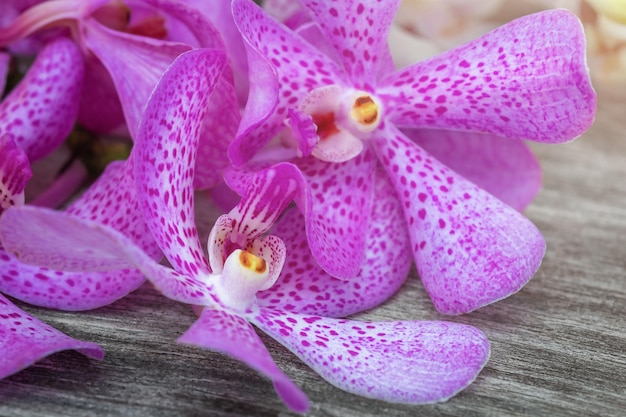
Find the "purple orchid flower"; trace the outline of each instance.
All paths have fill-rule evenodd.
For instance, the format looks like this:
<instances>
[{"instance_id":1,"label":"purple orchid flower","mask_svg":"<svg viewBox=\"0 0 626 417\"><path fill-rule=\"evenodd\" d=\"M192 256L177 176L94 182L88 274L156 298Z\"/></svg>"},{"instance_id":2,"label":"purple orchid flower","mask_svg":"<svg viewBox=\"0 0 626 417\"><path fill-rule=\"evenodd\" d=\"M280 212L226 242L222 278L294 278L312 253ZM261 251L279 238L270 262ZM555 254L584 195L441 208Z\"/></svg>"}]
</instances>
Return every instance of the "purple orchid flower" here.
<instances>
[{"instance_id":1,"label":"purple orchid flower","mask_svg":"<svg viewBox=\"0 0 626 417\"><path fill-rule=\"evenodd\" d=\"M205 258L198 237L193 210L194 170L201 129L209 99L205 91L211 91L219 74L217 63L225 58L214 51L196 50L181 55L165 74L151 98L134 148L139 199L149 228L174 269L158 264L130 239L110 227L63 213L34 207L11 208L0 219L0 235L4 245L26 262L64 270L101 271L123 266L140 268L162 293L172 299L204 307L199 319L179 340L186 343L224 352L243 361L271 379L280 397L294 411L306 411L309 400L278 368L250 324L255 325L284 345L331 383L352 393L394 402L423 403L445 400L472 382L489 357L489 345L483 333L471 326L442 322L397 322L375 323L335 319L316 314L325 311L340 314L362 308L363 294L388 291L389 283L376 273L396 275L400 284L405 277L410 258L406 233L389 219L400 210L396 199L384 198L376 204L381 213L369 227L371 248L365 270L373 275L370 285L361 292L358 288L333 278L317 267L320 274L312 282L320 288L308 290L310 294L324 295L319 289L335 290L338 297L306 297L298 299L298 290L286 297L292 311L274 303L276 294L286 290L281 283L293 283L297 289L307 276L301 269L311 266L305 240L295 232L303 223L299 212L290 210L277 225L276 232L295 239L287 245L278 237L267 233L291 200L298 197L299 187L293 179L293 164L281 164L239 180L247 185L242 200L231 212L219 218L208 241L209 261ZM303 280L293 279L297 274L305 275ZM398 265L382 264L398 260ZM266 298L261 291L270 291ZM36 230L39 238L32 240Z\"/></svg>"},{"instance_id":2,"label":"purple orchid flower","mask_svg":"<svg viewBox=\"0 0 626 417\"><path fill-rule=\"evenodd\" d=\"M486 133L516 141L523 139L552 143L567 141L583 133L593 121L596 97L590 84L584 57L584 38L578 18L561 9L534 15L514 21L466 45L395 72L385 39L398 1L370 3L351 1L328 3L303 0L314 24L296 33L268 16L250 0L234 0L232 13L246 43L251 77L251 92L237 136L228 152L235 166L244 166L276 136L287 123L293 135L288 141L305 180L304 195L311 195L311 204L304 207L308 240L316 260L327 272L344 279L353 279L362 263L372 202L386 193L395 194L401 202L418 272L438 311L448 314L465 313L517 292L535 273L545 252L545 242L535 226L515 210L443 165L403 133L403 129L446 129ZM394 187L374 194L372 184L379 164L383 166ZM539 184L531 186L508 200L518 208L524 208ZM512 154L521 142L511 146L488 145L506 157ZM525 165L534 167L533 158Z\"/></svg>"}]
</instances>

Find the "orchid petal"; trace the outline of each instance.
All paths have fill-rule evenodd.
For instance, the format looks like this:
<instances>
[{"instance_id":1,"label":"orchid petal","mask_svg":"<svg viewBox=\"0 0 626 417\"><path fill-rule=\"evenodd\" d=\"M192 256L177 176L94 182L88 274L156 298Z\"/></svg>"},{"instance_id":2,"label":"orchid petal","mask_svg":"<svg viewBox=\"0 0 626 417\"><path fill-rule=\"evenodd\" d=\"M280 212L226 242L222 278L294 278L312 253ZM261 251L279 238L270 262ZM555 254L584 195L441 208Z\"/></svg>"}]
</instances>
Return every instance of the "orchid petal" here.
<instances>
[{"instance_id":1,"label":"orchid petal","mask_svg":"<svg viewBox=\"0 0 626 417\"><path fill-rule=\"evenodd\" d=\"M0 275L0 290L23 301L40 306L65 310L85 310L103 306L123 297L140 286L145 280L142 272L124 263L123 269L111 269L112 265L107 262L103 272L75 272L48 269L24 264L8 253L0 251L0 268L6 272ZM127 236L144 250L151 259L158 260L162 257L162 253L154 241L141 215L137 202L131 154L129 161L111 163L97 181L78 199L67 210L68 214L95 222L103 226L109 225ZM37 245L39 234L30 237ZM69 234L62 227L60 231L66 238ZM29 239L25 234L20 239ZM51 244L56 245L54 236ZM63 265L57 265L61 270ZM27 232L23 230L17 234ZM68 256L64 253L60 256ZM94 237L96 241L100 238Z\"/></svg>"},{"instance_id":2,"label":"orchid petal","mask_svg":"<svg viewBox=\"0 0 626 417\"><path fill-rule=\"evenodd\" d=\"M110 163L94 184L66 209L67 213L108 226L112 227L128 237L151 257L155 260L160 260L163 255L150 232L140 210L134 174L134 166L135 154L131 154L127 162L117 161Z\"/></svg>"},{"instance_id":3,"label":"orchid petal","mask_svg":"<svg viewBox=\"0 0 626 417\"><path fill-rule=\"evenodd\" d=\"M372 85L375 81L379 66L384 65L392 69L390 54L387 41L389 29L399 4L399 0L380 2L370 2L346 1L341 4L333 4L312 0L303 0L303 5L308 8L314 20L318 22L340 57L344 67L352 80L356 81L359 88L363 88L367 85Z\"/></svg>"},{"instance_id":4,"label":"orchid petal","mask_svg":"<svg viewBox=\"0 0 626 417\"><path fill-rule=\"evenodd\" d=\"M101 360L104 355L102 348L95 343L79 341L68 336L24 312L15 306L7 299L0 294L0 350L2 354L0 361L0 379L4 378L30 366L37 361L49 355L60 351L73 349L92 359Z\"/></svg>"},{"instance_id":5,"label":"orchid petal","mask_svg":"<svg viewBox=\"0 0 626 417\"><path fill-rule=\"evenodd\" d=\"M149 96L162 74L174 60L178 56L191 48L187 45L138 36L112 30L91 19L88 25L84 25L84 43L98 58L107 69L112 78L122 105L128 127L132 138L136 140L139 123L144 112Z\"/></svg>"},{"instance_id":6,"label":"orchid petal","mask_svg":"<svg viewBox=\"0 0 626 417\"><path fill-rule=\"evenodd\" d=\"M533 153L523 141L515 140L504 140L494 135L448 130L420 129L403 132L431 155L462 176L495 196L518 211L523 211L539 192L542 182L541 168Z\"/></svg>"},{"instance_id":7,"label":"orchid petal","mask_svg":"<svg viewBox=\"0 0 626 417\"><path fill-rule=\"evenodd\" d=\"M83 84L90 87L82 89L78 114L78 121L87 129L97 133L108 133L125 125L124 111L111 76L108 71L98 59L92 55L84 57L85 67L85 74Z\"/></svg>"},{"instance_id":8,"label":"orchid petal","mask_svg":"<svg viewBox=\"0 0 626 417\"><path fill-rule=\"evenodd\" d=\"M348 282L334 278L327 273L312 259L306 238L302 233L304 222L302 215L296 210L291 210L282 217L271 232L285 242L288 256L281 276L275 285L257 295L259 305L270 308L275 308L300 313L313 314L328 317L343 317L369 309L389 299L400 287L406 279L410 268L413 262L409 239L404 221L399 221L403 216L400 204L386 175L376 175L376 180L372 213L368 229L366 254L361 268L356 278Z\"/></svg>"},{"instance_id":9,"label":"orchid petal","mask_svg":"<svg viewBox=\"0 0 626 417\"><path fill-rule=\"evenodd\" d=\"M43 267L28 265L23 263L10 253L0 248L0 292L4 293L25 302L42 307L51 308L68 311L77 311L88 310L108 305L125 296L139 287L145 280L142 273L134 269L113 270L104 272L74 272L54 270Z\"/></svg>"},{"instance_id":10,"label":"orchid petal","mask_svg":"<svg viewBox=\"0 0 626 417\"><path fill-rule=\"evenodd\" d=\"M228 147L234 138L241 119L237 98L232 82L225 77L220 77L215 87L212 98L209 102L205 117L201 128L195 170L194 189L201 189L211 188L221 182L224 170L231 165L228 159Z\"/></svg>"},{"instance_id":11,"label":"orchid petal","mask_svg":"<svg viewBox=\"0 0 626 417\"><path fill-rule=\"evenodd\" d=\"M391 126L383 136L375 140L377 154L393 183L404 209L418 272L436 308L444 314L457 314L466 313L516 292L531 278L538 268L545 252L545 241L534 225L519 213L437 161Z\"/></svg>"},{"instance_id":12,"label":"orchid petal","mask_svg":"<svg viewBox=\"0 0 626 417\"><path fill-rule=\"evenodd\" d=\"M63 141L71 131L77 115L79 97L84 71L84 67L80 51L73 42L65 38L58 38L49 42L41 51L25 77L0 104L0 136L9 135L28 156L31 162L46 155Z\"/></svg>"},{"instance_id":13,"label":"orchid petal","mask_svg":"<svg viewBox=\"0 0 626 417\"><path fill-rule=\"evenodd\" d=\"M66 213L32 206L8 209L0 218L0 240L7 251L12 253L22 262L61 271L91 272L108 271L118 268L137 268L166 296L174 300L192 304L210 304L214 302L210 286L193 277L181 274L156 262L128 238L114 229L92 221L81 219ZM45 281L46 277L35 277Z\"/></svg>"},{"instance_id":14,"label":"orchid petal","mask_svg":"<svg viewBox=\"0 0 626 417\"><path fill-rule=\"evenodd\" d=\"M505 137L551 143L569 141L582 134L593 122L596 105L596 97L590 82L585 61L585 40L581 24L576 16L565 10L551 10L517 19L472 42L401 70L387 77L377 91L386 106L389 120L397 126L410 128L423 127L476 131L496 134Z\"/></svg>"},{"instance_id":15,"label":"orchid petal","mask_svg":"<svg viewBox=\"0 0 626 417\"><path fill-rule=\"evenodd\" d=\"M236 93L239 103L243 105L247 99L249 89L248 66L246 52L242 37L233 20L230 1L221 1L208 3L204 0L189 0L187 3L199 10L211 20L218 30L222 37L226 50L228 53L234 76Z\"/></svg>"},{"instance_id":16,"label":"orchid petal","mask_svg":"<svg viewBox=\"0 0 626 417\"><path fill-rule=\"evenodd\" d=\"M302 194L304 186L304 180L300 171L296 166L290 163L280 163L256 172L238 171L233 169L226 171L225 180L231 188L242 196L241 202L227 215L234 221L233 229L238 235L253 238L260 236L269 230L293 199L300 205L305 205L305 199Z\"/></svg>"},{"instance_id":17,"label":"orchid petal","mask_svg":"<svg viewBox=\"0 0 626 417\"><path fill-rule=\"evenodd\" d=\"M32 173L28 159L26 155L15 143L11 138L4 136L0 136L0 214L6 209L13 206L19 206L24 204L24 190L27 183L32 176Z\"/></svg>"},{"instance_id":18,"label":"orchid petal","mask_svg":"<svg viewBox=\"0 0 626 417\"><path fill-rule=\"evenodd\" d=\"M283 121L287 115L287 108L292 106L307 92L323 85L334 84L345 78L340 68L330 59L296 34L266 14L250 0L234 0L233 5L233 17L242 34L247 48L250 72L252 76L262 78L249 80L251 88L248 102L255 107L245 109L241 126L229 152L233 163L238 167L246 162L284 127ZM273 82L262 84L262 80L276 78Z\"/></svg>"},{"instance_id":19,"label":"orchid petal","mask_svg":"<svg viewBox=\"0 0 626 417\"><path fill-rule=\"evenodd\" d=\"M306 412L310 406L306 396L275 364L266 348L252 327L242 317L220 310L205 307L201 316L190 329L179 338L178 342L197 346L221 352L226 354L245 363L271 380L279 396L290 409L297 412Z\"/></svg>"},{"instance_id":20,"label":"orchid petal","mask_svg":"<svg viewBox=\"0 0 626 417\"><path fill-rule=\"evenodd\" d=\"M196 43L192 45L198 48L216 48L220 49L224 47L224 43L220 34L208 17L197 8L193 3L188 1L182 2L174 2L170 0L140 0L145 4L150 5L160 12L164 13L182 23L193 35L196 39Z\"/></svg>"},{"instance_id":21,"label":"orchid petal","mask_svg":"<svg viewBox=\"0 0 626 417\"><path fill-rule=\"evenodd\" d=\"M367 150L351 160L341 163L329 163L313 158L305 158L298 164L311 191L306 194L311 200L310 205L305 206L306 230L311 251L317 262L330 274L340 279L350 279L355 277L361 267L365 254L367 228L371 212L376 159L371 151Z\"/></svg>"},{"instance_id":22,"label":"orchid petal","mask_svg":"<svg viewBox=\"0 0 626 417\"><path fill-rule=\"evenodd\" d=\"M209 273L209 267L198 238L193 209L193 184L199 134L211 94L224 67L225 57L221 50L198 49L181 55L164 74L149 101L135 145L137 163L135 171L140 202L147 223L157 243L176 270L196 275L200 272Z\"/></svg>"},{"instance_id":23,"label":"orchid petal","mask_svg":"<svg viewBox=\"0 0 626 417\"><path fill-rule=\"evenodd\" d=\"M295 314L265 309L252 319L253 323L289 349L329 382L339 388L358 395L392 402L420 404L444 401L457 393L472 382L488 360L490 353L488 340L480 330L467 325L444 322L361 322Z\"/></svg>"}]
</instances>

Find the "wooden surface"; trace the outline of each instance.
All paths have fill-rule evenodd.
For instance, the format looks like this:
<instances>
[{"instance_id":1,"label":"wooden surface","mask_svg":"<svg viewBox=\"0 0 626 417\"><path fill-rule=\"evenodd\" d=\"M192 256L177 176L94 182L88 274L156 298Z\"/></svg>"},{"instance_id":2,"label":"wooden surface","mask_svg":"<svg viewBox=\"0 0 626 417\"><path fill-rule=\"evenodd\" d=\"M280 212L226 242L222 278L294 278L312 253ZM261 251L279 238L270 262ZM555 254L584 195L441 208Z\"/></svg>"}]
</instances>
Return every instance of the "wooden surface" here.
<instances>
[{"instance_id":1,"label":"wooden surface","mask_svg":"<svg viewBox=\"0 0 626 417\"><path fill-rule=\"evenodd\" d=\"M279 366L302 387L312 400L311 416L510 416L626 416L626 87L601 90L596 126L572 144L533 146L544 168L544 189L526 213L538 226L547 240L548 252L538 273L521 292L503 301L466 316L451 319L482 328L492 342L492 358L473 385L446 403L426 406L397 405L355 397L331 386L279 345L262 334ZM30 368L0 382L0 416L291 416L279 400L270 383L242 364L219 354L173 343L195 319L188 307L163 298L147 284L140 290L106 308L80 314L57 312L25 307L29 311L72 336L100 343L107 351L104 362L91 361L72 351L55 355ZM381 308L359 317L379 320L439 319L414 272L400 292ZM211 220L203 214L204 230Z\"/></svg>"}]
</instances>

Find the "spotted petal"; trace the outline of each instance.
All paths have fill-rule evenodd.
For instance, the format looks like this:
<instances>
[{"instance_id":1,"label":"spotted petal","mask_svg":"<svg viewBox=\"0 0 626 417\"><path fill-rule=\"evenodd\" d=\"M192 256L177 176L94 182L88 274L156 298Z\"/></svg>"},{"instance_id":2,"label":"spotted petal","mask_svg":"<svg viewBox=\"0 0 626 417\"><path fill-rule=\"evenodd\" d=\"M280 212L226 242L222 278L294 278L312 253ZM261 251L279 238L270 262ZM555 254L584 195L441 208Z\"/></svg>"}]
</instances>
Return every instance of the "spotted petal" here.
<instances>
[{"instance_id":1,"label":"spotted petal","mask_svg":"<svg viewBox=\"0 0 626 417\"><path fill-rule=\"evenodd\" d=\"M243 119L236 138L229 151L232 162L237 166L244 164L264 146L284 127L283 121L287 116L287 109L294 106L307 92L323 85L341 83L345 76L337 64L289 29L264 13L259 7L249 0L234 0L233 5L233 17L242 34L247 49L251 77L249 103L252 107L244 111Z\"/></svg>"},{"instance_id":2,"label":"spotted petal","mask_svg":"<svg viewBox=\"0 0 626 417\"><path fill-rule=\"evenodd\" d=\"M304 412L308 410L309 404L306 396L275 364L266 348L254 330L244 318L229 313L223 310L218 310L210 308L205 308L201 316L191 328L179 338L179 342L193 345L221 352L240 360L270 379L273 383L278 394L288 407L297 412Z\"/></svg>"},{"instance_id":3,"label":"spotted petal","mask_svg":"<svg viewBox=\"0 0 626 417\"><path fill-rule=\"evenodd\" d=\"M402 204L418 271L426 289L438 310L446 314L459 314L468 312L517 292L534 274L539 266L545 251L545 241L535 226L518 212L438 162L394 128L390 129L375 141L377 153L393 183Z\"/></svg>"},{"instance_id":4,"label":"spotted petal","mask_svg":"<svg viewBox=\"0 0 626 417\"><path fill-rule=\"evenodd\" d=\"M448 130L424 129L418 129L404 132L416 143L430 154L465 178L492 194L518 211L523 211L534 198L540 190L542 181L541 168L533 153L523 141L515 140L504 140L494 135Z\"/></svg>"},{"instance_id":5,"label":"spotted petal","mask_svg":"<svg viewBox=\"0 0 626 417\"><path fill-rule=\"evenodd\" d=\"M191 49L188 45L132 35L110 29L92 19L85 29L84 43L92 53L96 55L108 71L111 76L121 102L128 128L133 138L137 137L138 126L145 109L150 94L164 72L177 56Z\"/></svg>"},{"instance_id":6,"label":"spotted petal","mask_svg":"<svg viewBox=\"0 0 626 417\"><path fill-rule=\"evenodd\" d=\"M95 343L79 341L64 334L21 310L0 294L0 350L3 354L0 358L0 379L7 377L31 365L41 359L56 352L73 349L92 359L101 360L104 354L102 348Z\"/></svg>"},{"instance_id":7,"label":"spotted petal","mask_svg":"<svg viewBox=\"0 0 626 417\"><path fill-rule=\"evenodd\" d=\"M73 127L77 115L79 98L84 72L84 67L80 51L73 42L65 38L58 38L49 42L42 50L24 78L0 104L0 136L9 135L27 155L31 162L46 155L65 139Z\"/></svg>"},{"instance_id":8,"label":"spotted petal","mask_svg":"<svg viewBox=\"0 0 626 417\"><path fill-rule=\"evenodd\" d=\"M362 322L301 315L272 310L263 310L251 320L256 325L290 350L328 381L339 388L363 396L392 402L420 404L444 401L457 393L472 382L488 360L490 352L488 340L480 330L463 324L440 322Z\"/></svg>"},{"instance_id":9,"label":"spotted petal","mask_svg":"<svg viewBox=\"0 0 626 417\"><path fill-rule=\"evenodd\" d=\"M314 20L319 23L329 41L337 52L345 69L352 79L358 83L354 86L362 88L375 82L378 68L393 69L387 40L390 27L399 4L399 0L377 2L354 0L331 3L315 0L303 0L304 6L308 8Z\"/></svg>"},{"instance_id":10,"label":"spotted petal","mask_svg":"<svg viewBox=\"0 0 626 417\"><path fill-rule=\"evenodd\" d=\"M206 273L210 270L198 238L193 209L194 173L200 131L212 91L224 67L225 57L221 50L200 49L181 55L163 76L149 101L135 146L137 166L135 171L140 203L147 223L156 241L176 270L194 275L201 271Z\"/></svg>"},{"instance_id":11,"label":"spotted petal","mask_svg":"<svg viewBox=\"0 0 626 417\"><path fill-rule=\"evenodd\" d=\"M593 122L596 105L596 96L591 85L585 59L585 40L581 24L576 16L565 10L552 10L517 19L470 43L411 66L392 74L384 80L378 90L388 110L389 119L398 126L410 128L423 127L464 130L492 133L505 137L551 143L568 141L582 134Z\"/></svg>"},{"instance_id":12,"label":"spotted petal","mask_svg":"<svg viewBox=\"0 0 626 417\"><path fill-rule=\"evenodd\" d=\"M369 309L385 301L395 293L406 279L412 263L412 255L401 208L392 186L384 174L376 176L376 180L372 213L368 228L365 258L357 276L353 280L345 281L334 278L322 269L312 258L306 238L302 232L305 220L297 210L291 210L282 217L271 233L281 238L287 246L288 257L281 276L275 285L266 291L257 294L259 305L300 313L313 314L328 317L343 317Z\"/></svg>"}]
</instances>

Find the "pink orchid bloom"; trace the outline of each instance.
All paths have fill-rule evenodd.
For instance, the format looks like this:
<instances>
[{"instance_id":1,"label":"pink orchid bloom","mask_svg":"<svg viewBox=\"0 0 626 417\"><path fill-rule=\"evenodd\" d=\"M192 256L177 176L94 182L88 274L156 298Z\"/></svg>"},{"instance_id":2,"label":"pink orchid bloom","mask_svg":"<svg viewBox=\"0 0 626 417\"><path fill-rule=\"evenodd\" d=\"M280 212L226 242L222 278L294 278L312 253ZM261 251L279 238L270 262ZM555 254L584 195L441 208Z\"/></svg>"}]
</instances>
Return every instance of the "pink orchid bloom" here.
<instances>
[{"instance_id":1,"label":"pink orchid bloom","mask_svg":"<svg viewBox=\"0 0 626 417\"><path fill-rule=\"evenodd\" d=\"M131 136L134 137L148 97L163 72L178 55L195 47L221 47L222 43L220 36L208 19L198 11L181 2L160 0L128 0L124 2L113 0L52 0L38 3L24 11L8 25L0 29L0 46L10 45L35 33L63 28L67 28L81 51L86 69L84 77L76 75L73 82L90 86L80 91L80 111L78 120L89 129L99 132L108 132L126 123Z\"/></svg>"},{"instance_id":2,"label":"pink orchid bloom","mask_svg":"<svg viewBox=\"0 0 626 417\"><path fill-rule=\"evenodd\" d=\"M245 190L241 203L217 221L209 239L207 262L198 238L194 215L194 169L208 95L217 82L220 55L207 50L194 50L181 55L164 75L150 99L134 149L138 195L148 227L174 269L158 264L130 239L109 227L60 212L31 207L11 208L0 219L0 235L4 245L26 262L62 269L101 271L124 265L140 268L162 293L172 299L203 307L200 318L178 341L224 352L243 361L272 380L280 397L294 411L307 411L308 399L275 364L251 324L255 325L284 345L331 383L342 389L364 396L395 402L425 403L445 400L466 386L474 379L489 357L489 345L483 333L471 326L444 322L393 322L375 323L327 318L322 313L332 311L331 315L361 310L367 297L388 289L387 273L400 282L406 277L409 255L407 235L391 217L400 210L397 200L384 197L375 204L379 216L374 216L368 230L370 247L364 269L370 280L366 289L333 278L309 261L306 240L296 232L302 227L302 216L292 209L278 223L272 234L266 234L293 198L298 198L299 188L292 178L293 164L281 164L254 174L233 179ZM302 271L310 267L318 272L308 290L299 288L314 271ZM262 293L275 288L275 292L266 298ZM291 291L285 300L281 301L283 291Z\"/></svg>"},{"instance_id":3,"label":"pink orchid bloom","mask_svg":"<svg viewBox=\"0 0 626 417\"><path fill-rule=\"evenodd\" d=\"M232 13L246 43L251 79L251 92L238 133L228 152L235 166L242 167L254 157L287 125L291 127L293 155L305 181L302 193L310 199L302 208L306 218L306 231L313 256L328 273L344 279L354 279L362 263L372 202L390 193L401 202L418 272L438 311L448 314L463 314L517 292L535 273L543 257L546 242L533 224L514 209L436 160L403 132L408 128L426 136L419 129L444 129L469 132L482 141L485 151L502 157L495 165L503 168L516 158L533 171L538 165L520 140L556 143L571 140L584 132L594 119L596 96L590 84L584 56L584 38L579 20L568 11L558 10L537 14L514 21L468 44L395 72L386 41L398 1L368 3L347 0L330 4L306 0L302 2L314 23L296 33L278 22L249 0L234 0ZM498 195L521 210L537 192L539 175L531 174L533 183L516 192ZM394 186L374 194L372 184L381 165ZM497 185L498 179L485 166L473 179L485 179L494 192L516 184ZM443 139L455 146L457 139ZM496 136L485 138L475 132Z\"/></svg>"}]
</instances>

